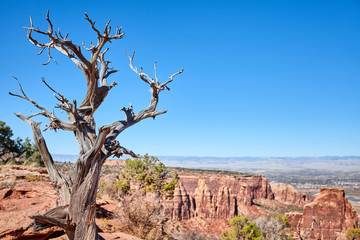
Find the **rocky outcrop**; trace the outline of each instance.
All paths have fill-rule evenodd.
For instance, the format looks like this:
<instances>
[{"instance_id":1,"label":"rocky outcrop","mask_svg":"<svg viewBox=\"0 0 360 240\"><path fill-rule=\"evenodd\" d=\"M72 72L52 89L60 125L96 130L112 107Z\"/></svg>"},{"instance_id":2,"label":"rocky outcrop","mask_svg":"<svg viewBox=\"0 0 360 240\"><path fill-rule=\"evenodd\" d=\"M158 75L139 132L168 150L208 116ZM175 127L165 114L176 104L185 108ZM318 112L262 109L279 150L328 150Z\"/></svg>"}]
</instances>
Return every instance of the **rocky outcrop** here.
<instances>
[{"instance_id":1,"label":"rocky outcrop","mask_svg":"<svg viewBox=\"0 0 360 240\"><path fill-rule=\"evenodd\" d=\"M64 231L58 227L47 228L36 232L30 225L32 221L29 216L35 214L42 214L56 206L57 197L55 189L48 180L45 168L31 168L17 165L13 166L0 166L0 239L5 240L14 240L47 239L66 240L67 238ZM106 239L115 239L134 240L140 239L118 231L114 232L119 225L116 219L108 218L115 210L117 204L112 201L98 200L96 224L100 227L100 235ZM112 228L108 230L110 221Z\"/></svg>"},{"instance_id":2,"label":"rocky outcrop","mask_svg":"<svg viewBox=\"0 0 360 240\"><path fill-rule=\"evenodd\" d=\"M278 184L272 183L271 186L272 191L274 194L274 199L280 201L280 202L292 205L303 206L307 203L313 201L315 197L311 195L297 192L295 188L293 186L286 184Z\"/></svg>"},{"instance_id":3,"label":"rocky outcrop","mask_svg":"<svg viewBox=\"0 0 360 240\"><path fill-rule=\"evenodd\" d=\"M249 175L227 176L223 175L187 174L179 174L180 179L175 191L173 200L166 200L165 205L167 210L166 211L171 218L177 220L184 220L196 216L207 218L217 218L228 219L247 211L253 204L253 199L275 199L270 186L265 177L258 175Z\"/></svg>"},{"instance_id":4,"label":"rocky outcrop","mask_svg":"<svg viewBox=\"0 0 360 240\"><path fill-rule=\"evenodd\" d=\"M205 218L210 218L214 216L215 207L216 203L215 199L208 186L205 179L199 179L197 188L195 190L193 197L195 201L195 215L197 216L201 216Z\"/></svg>"},{"instance_id":5,"label":"rocky outcrop","mask_svg":"<svg viewBox=\"0 0 360 240\"><path fill-rule=\"evenodd\" d=\"M194 216L194 207L192 204L193 200L187 193L181 181L179 180L174 192L174 197L171 199L167 199L163 200L166 207L165 212L168 217L169 215L171 219L177 220L188 219Z\"/></svg>"},{"instance_id":6,"label":"rocky outcrop","mask_svg":"<svg viewBox=\"0 0 360 240\"><path fill-rule=\"evenodd\" d=\"M314 218L315 219L314 226L314 230L312 231L307 239L345 240L345 236L348 229L355 227L358 227L358 217L356 212L349 202L345 197L344 189L340 188L321 188L320 193L314 200L314 201L305 205L304 208L303 214L287 214L290 225L296 227L300 221L299 226L303 233L307 232L311 227Z\"/></svg>"},{"instance_id":7,"label":"rocky outcrop","mask_svg":"<svg viewBox=\"0 0 360 240\"><path fill-rule=\"evenodd\" d=\"M215 217L218 218L223 218L227 219L232 217L235 215L236 209L236 199L233 195L231 188L230 188L226 186L221 186L218 191L216 204L216 208Z\"/></svg>"},{"instance_id":8,"label":"rocky outcrop","mask_svg":"<svg viewBox=\"0 0 360 240\"><path fill-rule=\"evenodd\" d=\"M31 228L29 226L32 221L29 217L31 214L42 213L56 206L56 199L57 199L55 191L49 182L33 182L17 181L17 185L12 188L7 188L0 190L0 239L12 240L19 239L47 239L50 235L55 236L65 234L61 228L55 227L49 228L36 232Z\"/></svg>"}]
</instances>

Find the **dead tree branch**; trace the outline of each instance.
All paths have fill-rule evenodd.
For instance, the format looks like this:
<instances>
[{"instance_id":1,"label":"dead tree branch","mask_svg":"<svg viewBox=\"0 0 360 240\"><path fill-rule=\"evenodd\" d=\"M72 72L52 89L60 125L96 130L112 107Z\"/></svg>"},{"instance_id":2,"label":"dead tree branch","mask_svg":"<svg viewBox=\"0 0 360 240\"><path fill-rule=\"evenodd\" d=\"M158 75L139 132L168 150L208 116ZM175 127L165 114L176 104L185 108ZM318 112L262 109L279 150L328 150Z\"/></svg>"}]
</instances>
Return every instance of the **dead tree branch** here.
<instances>
[{"instance_id":1,"label":"dead tree branch","mask_svg":"<svg viewBox=\"0 0 360 240\"><path fill-rule=\"evenodd\" d=\"M49 175L50 180L55 187L59 195L70 196L70 185L67 181L57 170L55 164L51 155L49 151L45 140L41 132L40 125L41 123L36 122L28 117L26 117L20 113L17 113L16 116L23 120L31 126L33 134L33 138L37 147L38 148L46 168ZM62 205L68 204L68 202L63 200L67 198L62 199Z\"/></svg>"},{"instance_id":2,"label":"dead tree branch","mask_svg":"<svg viewBox=\"0 0 360 240\"><path fill-rule=\"evenodd\" d=\"M140 71L135 67L133 65L133 61L135 53L135 51L134 51L131 57L126 53L129 58L130 62L129 65L132 70L140 77L140 79L149 84L151 88L150 90L152 94L149 106L145 109L139 112L134 118L134 120L138 120L139 121L146 118L151 117L155 118L156 116L167 112L165 111L155 111L157 106L158 102L159 93L163 90L165 89L170 90L170 88L166 85L171 82L172 82L174 77L182 73L183 69L175 73L169 77L169 80L164 83L160 83L157 78L156 63L156 61L154 65L155 75L155 79L150 77L145 73L142 72L142 68L141 67Z\"/></svg>"},{"instance_id":3,"label":"dead tree branch","mask_svg":"<svg viewBox=\"0 0 360 240\"><path fill-rule=\"evenodd\" d=\"M74 44L72 41L67 39L68 33L64 38L59 28L58 31L54 30L53 25L49 17L49 10L46 17L49 27L47 32L34 28L32 19L30 16L30 27L23 27L28 30L27 36L30 42L41 49L38 54L42 54L46 48L47 49L49 60L44 64L47 64L54 59L51 54L51 48L55 49L71 59L75 64L83 73L86 79L87 87L87 92L78 110L86 113L86 115L91 116L101 104L107 95L109 90L117 84L114 82L109 85L107 83L107 78L112 74L119 71L109 67L110 61L105 61L104 56L108 49L102 50L107 42L110 42L115 39L120 39L125 35L121 31L122 29L117 27L114 35L111 35L111 27L109 26L110 20L106 23L103 34L95 27L95 24L85 12L85 19L90 23L92 28L97 33L98 42L96 46L91 43L91 48L85 48L84 43L83 42L84 49L91 51L90 61L84 56L79 45ZM49 41L44 43L40 42L34 38L32 34L33 32L47 36ZM101 66L97 66L99 62Z\"/></svg>"},{"instance_id":4,"label":"dead tree branch","mask_svg":"<svg viewBox=\"0 0 360 240\"><path fill-rule=\"evenodd\" d=\"M59 29L59 34L53 29L53 25L49 17L49 11L47 11L46 19L49 25L49 28L47 32L42 31L38 29L34 28L33 24L32 17L30 17L30 21L31 27L23 27L29 31L27 36L30 42L42 50L38 53L39 55L47 48L48 50L49 61L46 63L47 64L53 59L51 55L50 48L54 48L69 58L84 72L90 64L83 55L79 46L72 43L72 40L67 40L68 33L64 38L61 34ZM50 41L46 43L41 43L36 40L31 36L33 31L42 35L47 36Z\"/></svg>"},{"instance_id":5,"label":"dead tree branch","mask_svg":"<svg viewBox=\"0 0 360 240\"><path fill-rule=\"evenodd\" d=\"M315 218L313 216L313 222L312 220L311 229L310 227L309 232L308 230L302 238L301 233L300 224L302 220L302 218L299 219L297 226L297 232L296 232L299 237L297 237L301 240L305 240L308 236L314 229Z\"/></svg>"},{"instance_id":6,"label":"dead tree branch","mask_svg":"<svg viewBox=\"0 0 360 240\"><path fill-rule=\"evenodd\" d=\"M104 155L108 155L109 153L113 152L118 155L116 144L114 142L117 136L123 131L129 127L147 118L151 117L155 119L156 116L163 114L167 112L166 110L162 110L158 111L156 110L159 98L159 93L165 89L170 90L170 88L166 85L172 82L174 77L182 73L183 69L173 74L169 78L169 80L164 83L160 83L157 78L156 63L154 65L155 74L155 78L151 78L148 74L142 72L142 68L139 70L133 66L133 61L135 53L134 51L131 57L126 53L129 58L130 63L129 64L130 68L139 76L141 80L150 85L150 89L151 95L150 103L146 109L142 110L135 115L133 111L133 107L131 104L129 108L122 108L121 110L125 112L125 119L122 121L118 121L111 124L112 128L105 141L105 145L104 146L106 150L103 150ZM125 153L128 151L122 150L119 151Z\"/></svg>"},{"instance_id":7,"label":"dead tree branch","mask_svg":"<svg viewBox=\"0 0 360 240\"><path fill-rule=\"evenodd\" d=\"M38 115L42 115L49 119L50 122L46 127L47 130L49 128L55 130L59 129L71 131L75 131L77 129L76 128L75 124L67 122L62 121L62 120L55 116L55 114L50 112L43 107L39 105L34 101L27 96L24 91L21 85L19 80L15 77L13 76L14 79L18 82L19 88L22 94L23 95L16 94L9 92L10 95L21 98L28 101L34 105L34 106L40 110L41 111L35 114L34 114L27 118L31 118Z\"/></svg>"}]
</instances>

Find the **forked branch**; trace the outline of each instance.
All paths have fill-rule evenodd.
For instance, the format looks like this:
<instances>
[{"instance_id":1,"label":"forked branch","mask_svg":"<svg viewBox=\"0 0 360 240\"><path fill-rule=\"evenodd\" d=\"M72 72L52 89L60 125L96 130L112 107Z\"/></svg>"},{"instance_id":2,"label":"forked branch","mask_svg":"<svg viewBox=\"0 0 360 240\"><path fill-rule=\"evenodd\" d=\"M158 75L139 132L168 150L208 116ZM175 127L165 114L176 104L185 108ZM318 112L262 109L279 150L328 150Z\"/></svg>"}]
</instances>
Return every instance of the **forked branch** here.
<instances>
[{"instance_id":1,"label":"forked branch","mask_svg":"<svg viewBox=\"0 0 360 240\"><path fill-rule=\"evenodd\" d=\"M120 147L118 143L115 139L120 133L129 127L145 119L150 117L154 118L159 115L163 114L167 112L166 110L162 110L158 111L156 110L159 98L159 94L163 89L171 90L166 85L172 82L174 77L182 73L183 69L175 73L169 77L169 80L164 83L160 83L158 79L157 74L156 63L154 64L155 78L151 78L148 74L142 72L142 68L139 70L133 66L133 61L135 52L130 56L126 53L130 61L129 65L132 70L140 77L140 79L150 85L151 97L149 106L146 109L142 110L135 115L133 111L133 107L130 103L130 108L124 108L120 109L125 112L125 119L122 121L117 121L111 124L112 127L105 141L104 147L102 151L105 156L109 156L113 155L118 156L125 154L136 157L137 155L123 147Z\"/></svg>"},{"instance_id":2,"label":"forked branch","mask_svg":"<svg viewBox=\"0 0 360 240\"><path fill-rule=\"evenodd\" d=\"M87 14L86 12L85 14L85 18L90 24L92 28L97 34L98 42L96 46L92 46L91 49L92 53L91 58L91 62L93 65L97 63L96 62L102 49L107 42L111 42L111 40L116 39L121 39L124 35L123 31L121 33L122 27L118 28L117 26L116 30L115 35L110 35L111 33L111 26L109 26L111 19L105 24L104 31L102 35L99 30L95 27L95 22L90 19ZM106 52L107 50L103 51Z\"/></svg>"},{"instance_id":3,"label":"forked branch","mask_svg":"<svg viewBox=\"0 0 360 240\"><path fill-rule=\"evenodd\" d=\"M122 146L120 146L120 144L117 140L113 140L115 141L109 142L110 146L106 146L108 143L105 144L102 150L105 155L106 155L105 159L113 155L119 158L124 155L128 155L132 157L137 158L139 157L139 155L134 153L133 151L126 148Z\"/></svg>"},{"instance_id":4,"label":"forked branch","mask_svg":"<svg viewBox=\"0 0 360 240\"><path fill-rule=\"evenodd\" d=\"M144 110L141 111L133 118L139 121L146 118L151 117L155 118L156 116L167 112L165 111L156 111L156 109L158 102L159 93L163 90L165 89L170 90L170 88L166 85L173 81L173 78L177 75L181 74L183 71L183 69L175 73L169 77L169 80L164 83L160 83L158 80L157 76L156 61L154 65L155 77L156 78L152 78L147 74L142 72L142 68L141 67L139 71L136 66L135 68L133 65L133 61L135 53L135 50L132 55L133 56L130 56L126 53L129 58L130 62L129 65L132 70L140 77L140 79L150 85L152 94L149 106Z\"/></svg>"},{"instance_id":5,"label":"forked branch","mask_svg":"<svg viewBox=\"0 0 360 240\"><path fill-rule=\"evenodd\" d=\"M103 33L101 33L95 26L95 24L85 12L85 18L90 24L92 28L97 34L98 41L96 45L94 45L90 42L91 47L87 48L82 44L86 50L91 51L90 61L84 56L79 45L74 44L71 40L67 40L68 34L64 37L61 33L60 29L55 30L49 16L49 10L46 17L49 27L47 31L44 31L34 28L32 19L30 16L30 27L23 27L28 30L27 36L30 42L41 49L38 54L42 54L47 49L49 59L45 64L49 64L51 60L56 60L52 57L51 48L52 48L57 50L72 60L82 71L86 79L87 88L87 92L84 99L80 105L79 111L84 111L85 114L91 116L101 104L106 96L109 90L116 85L114 81L111 85L107 85L107 78L112 74L119 71L109 67L110 61L105 61L104 56L108 49L104 50L103 49L106 43L114 39L120 39L125 35L118 26L114 35L111 35L111 27L109 26L110 20L106 23ZM49 41L47 42L41 42L35 39L32 35L33 32L46 36Z\"/></svg>"},{"instance_id":6,"label":"forked branch","mask_svg":"<svg viewBox=\"0 0 360 240\"><path fill-rule=\"evenodd\" d=\"M49 63L53 58L51 55L50 48L53 48L57 50L68 57L84 72L90 67L90 63L84 56L81 51L80 46L72 43L72 41L67 39L68 33L64 38L62 35L59 28L58 32L53 30L53 25L49 17L49 11L47 11L46 19L49 25L49 29L45 32L38 29L34 28L32 19L30 16L30 21L31 27L23 27L28 30L27 36L30 42L41 49L38 54L40 54L46 49L48 49L48 53L49 59L45 65ZM34 39L32 35L33 31L40 34L48 37L49 42L45 43L41 43Z\"/></svg>"},{"instance_id":7,"label":"forked branch","mask_svg":"<svg viewBox=\"0 0 360 240\"><path fill-rule=\"evenodd\" d=\"M54 92L54 96L59 102L59 104L54 108L59 108L67 112L69 119L73 119L75 122L75 119L78 114L76 105L76 101L74 98L73 103L70 103L66 97L55 90L46 82L44 78L42 78L43 83L53 92Z\"/></svg>"},{"instance_id":8,"label":"forked branch","mask_svg":"<svg viewBox=\"0 0 360 240\"><path fill-rule=\"evenodd\" d=\"M21 98L28 101L34 105L34 106L40 110L41 111L28 117L29 119L35 116L42 115L49 119L50 123L45 127L55 130L59 129L73 131L77 130L75 124L67 122L62 121L62 120L55 116L54 112L50 112L43 107L38 104L27 96L24 91L20 82L16 77L12 76L18 83L20 91L21 91L22 95L16 94L9 92L10 95Z\"/></svg>"},{"instance_id":9,"label":"forked branch","mask_svg":"<svg viewBox=\"0 0 360 240\"><path fill-rule=\"evenodd\" d=\"M297 235L300 237L297 237L301 240L305 240L308 236L314 229L315 218L313 216L313 222L312 220L311 229L310 227L309 232L308 230L302 238L301 233L300 224L302 220L302 218L299 219L297 226Z\"/></svg>"}]
</instances>

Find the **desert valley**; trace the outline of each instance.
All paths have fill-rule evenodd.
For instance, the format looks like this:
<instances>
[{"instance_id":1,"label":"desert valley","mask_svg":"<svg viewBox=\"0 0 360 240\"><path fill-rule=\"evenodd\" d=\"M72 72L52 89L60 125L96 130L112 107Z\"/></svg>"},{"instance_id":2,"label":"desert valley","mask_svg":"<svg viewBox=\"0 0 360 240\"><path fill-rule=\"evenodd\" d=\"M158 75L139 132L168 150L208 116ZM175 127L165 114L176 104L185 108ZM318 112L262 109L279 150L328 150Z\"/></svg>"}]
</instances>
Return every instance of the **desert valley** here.
<instances>
[{"instance_id":1,"label":"desert valley","mask_svg":"<svg viewBox=\"0 0 360 240\"><path fill-rule=\"evenodd\" d=\"M283 182L279 183L281 179L270 173L270 182L264 175L243 173L231 171L176 168L179 178L171 198L161 198L159 201L164 208L162 213L165 217L162 223L168 237L159 239L219 239L223 231L230 229L228 221L238 215L254 220L266 217L282 215L287 218L293 232L299 230L302 237L312 229L306 239L347 239L346 234L349 229L358 227L359 217L358 190L360 186L356 185L344 189L337 186L323 186L319 188L310 176L308 180L312 188L306 189L301 183L307 176L298 179L298 188ZM34 168L18 165L2 165L0 175L0 204L1 224L0 239L67 239L62 228L54 227L36 231L31 226L30 215L37 213L41 214L57 205L58 198L50 182L45 168ZM100 188L98 193L96 221L101 236L107 239L138 239L124 225L122 220L119 201L111 195L110 183L118 180L125 163L120 160L108 160L104 165L100 182ZM71 164L58 162L58 168L66 172ZM297 175L292 174L291 178L293 182Z\"/></svg>"}]
</instances>

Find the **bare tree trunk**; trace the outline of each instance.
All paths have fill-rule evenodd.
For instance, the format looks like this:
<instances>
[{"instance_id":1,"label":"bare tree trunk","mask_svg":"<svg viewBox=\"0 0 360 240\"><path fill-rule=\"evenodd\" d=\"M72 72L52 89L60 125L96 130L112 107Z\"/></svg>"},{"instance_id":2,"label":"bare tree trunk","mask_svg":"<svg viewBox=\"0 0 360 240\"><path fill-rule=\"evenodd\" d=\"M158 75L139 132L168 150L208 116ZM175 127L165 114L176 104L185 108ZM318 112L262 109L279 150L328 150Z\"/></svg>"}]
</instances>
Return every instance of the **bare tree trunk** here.
<instances>
[{"instance_id":1,"label":"bare tree trunk","mask_svg":"<svg viewBox=\"0 0 360 240\"><path fill-rule=\"evenodd\" d=\"M151 96L149 107L135 114L132 105L128 108L123 107L121 110L125 112L125 118L96 129L93 115L100 106L109 92L117 83L107 84L107 78L118 70L109 67L109 61L105 61L104 56L108 49L103 50L106 43L112 40L121 39L124 34L119 27L115 30L115 34L111 36L110 20L106 23L103 34L95 27L95 23L85 14L85 18L90 24L97 36L98 41L96 45L91 45L89 49L83 45L85 50L90 51L91 55L89 61L83 54L80 46L67 39L68 33L64 38L60 31L54 31L52 22L50 20L48 11L46 19L49 25L49 30L45 32L33 27L32 19L30 18L31 26L24 28L29 30L27 36L30 42L41 49L40 54L47 48L49 59L47 64L53 59L50 50L55 49L69 58L85 75L87 90L85 97L78 108L76 99L71 103L61 94L56 91L43 80L44 84L53 92L59 103L56 107L66 112L69 122L64 121L57 117L53 111L48 111L26 95L18 79L14 77L18 82L21 94L10 93L10 95L18 97L28 101L34 105L40 112L25 117L22 113L15 114L31 126L34 140L39 150L48 172L50 179L60 199L60 206L53 209L43 214L37 214L30 216L34 221L34 229L40 229L52 226L58 226L64 229L69 239L84 240L103 239L97 232L97 227L95 222L96 196L102 166L105 160L112 155L119 157L125 154L137 157L132 151L120 146L116 139L119 134L129 127L147 118L154 117L166 113L166 111L156 111L160 92L165 89L170 90L167 84L173 81L174 77L184 71L182 70L170 76L164 84L158 81L155 62L154 66L155 78L150 77L133 66L134 53L129 57L131 69L146 83L150 86ZM49 121L45 129L55 130L60 129L73 132L79 147L79 157L70 172L66 175L61 174L57 171L52 157L48 149L40 128L40 123L31 119L40 115L46 117ZM32 32L48 37L49 42L42 43L32 38Z\"/></svg>"},{"instance_id":2,"label":"bare tree trunk","mask_svg":"<svg viewBox=\"0 0 360 240\"><path fill-rule=\"evenodd\" d=\"M104 161L104 155L98 156L82 154L76 164L70 175L65 177L61 176L56 169L51 156L48 151L47 147L40 129L40 124L33 121L25 117L21 114L17 114L17 116L29 123L32 127L34 140L42 156L50 178L55 188L60 199L60 207L54 208L42 215L37 214L30 217L41 227L53 225L63 227L70 240L75 239L103 239L97 232L97 227L95 223L96 197L100 175L101 166ZM85 158L89 164L81 164ZM68 177L70 181L66 180Z\"/></svg>"}]
</instances>

